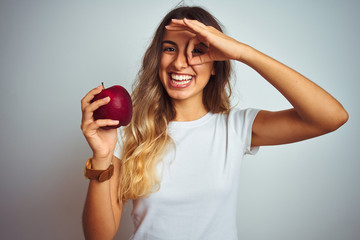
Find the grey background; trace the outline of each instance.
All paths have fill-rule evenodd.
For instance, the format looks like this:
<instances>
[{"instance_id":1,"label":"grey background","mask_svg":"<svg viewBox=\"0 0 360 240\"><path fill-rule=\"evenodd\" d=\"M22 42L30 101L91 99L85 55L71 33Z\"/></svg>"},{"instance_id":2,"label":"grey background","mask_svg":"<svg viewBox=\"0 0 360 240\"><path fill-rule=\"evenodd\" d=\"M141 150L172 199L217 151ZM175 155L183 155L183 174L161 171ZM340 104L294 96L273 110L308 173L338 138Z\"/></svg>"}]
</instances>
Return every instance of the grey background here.
<instances>
[{"instance_id":1,"label":"grey background","mask_svg":"<svg viewBox=\"0 0 360 240\"><path fill-rule=\"evenodd\" d=\"M136 75L142 55L162 17L180 1L156 1L134 0L130 1L90 0L85 1L1 0L0 5L0 153L1 160L0 175L0 230L2 239L82 239L81 214L88 183L83 176L83 166L91 153L80 130L80 99L92 88L104 81L106 86L121 84L130 91L132 82ZM275 147L263 147L257 155L247 157L243 163L238 211L239 238L247 240L279 239L344 239L359 239L360 234L359 149L359 80L360 6L359 1L311 1L266 1L232 1L205 0L185 2L204 6L224 24L227 34L252 46L299 71L327 90L343 104L350 114L349 122L336 132L314 139L294 144ZM251 69L236 62L235 92L233 102L242 108L249 107L276 110L290 107L285 99L265 81ZM130 218L131 204L125 209L117 239L127 239L133 228Z\"/></svg>"}]
</instances>

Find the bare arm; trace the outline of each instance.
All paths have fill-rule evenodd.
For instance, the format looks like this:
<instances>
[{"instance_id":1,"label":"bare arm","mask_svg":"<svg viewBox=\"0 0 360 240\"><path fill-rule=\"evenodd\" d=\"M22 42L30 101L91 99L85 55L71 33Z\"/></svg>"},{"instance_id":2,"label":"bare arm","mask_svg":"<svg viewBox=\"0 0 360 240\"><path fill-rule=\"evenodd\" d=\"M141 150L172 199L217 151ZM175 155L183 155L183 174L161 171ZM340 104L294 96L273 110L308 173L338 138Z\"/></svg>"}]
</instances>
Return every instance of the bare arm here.
<instances>
[{"instance_id":1,"label":"bare arm","mask_svg":"<svg viewBox=\"0 0 360 240\"><path fill-rule=\"evenodd\" d=\"M109 98L101 99L91 103L91 101L95 95L101 92L103 87L99 86L88 93L81 101L82 115L82 119L81 128L88 143L93 152L92 163L92 169L103 170L107 169L112 161L114 168L114 175L108 181L100 182L94 180L90 180L86 199L83 212L83 226L84 234L86 239L113 239L117 231L120 221L123 205L119 198L118 192L119 186L120 160L113 156L117 138L117 133L116 129L105 130L100 127L105 126L116 125L118 122L107 119L103 120L94 120L93 113L96 109L103 105L107 104L110 100Z\"/></svg>"},{"instance_id":2,"label":"bare arm","mask_svg":"<svg viewBox=\"0 0 360 240\"><path fill-rule=\"evenodd\" d=\"M346 111L340 103L328 93L320 87L305 77L288 67L258 51L246 45L241 45L240 48L243 48L241 57L238 60L248 65L260 74L271 84L291 103L294 108L287 110L277 112L261 111L255 120L253 127L253 133L252 146L283 144L302 140L318 136L335 130L345 123L348 119L348 115Z\"/></svg>"},{"instance_id":3,"label":"bare arm","mask_svg":"<svg viewBox=\"0 0 360 240\"><path fill-rule=\"evenodd\" d=\"M83 226L84 234L86 239L113 239L117 231L120 221L123 207L123 203L118 198L119 177L120 165L120 160L113 156L114 174L109 181L101 182L94 180L90 180L87 196L83 212Z\"/></svg>"},{"instance_id":4,"label":"bare arm","mask_svg":"<svg viewBox=\"0 0 360 240\"><path fill-rule=\"evenodd\" d=\"M188 43L187 55L189 64L192 65L200 64L211 61L236 60L241 62L252 68L260 74L282 94L292 105L293 109L275 112L264 111L260 111L254 122L252 132L252 146L271 145L289 143L306 139L321 135L333 131L338 128L346 122L348 118L348 114L341 104L327 92L305 77L288 67L245 44L241 43L210 26L206 26L198 21L182 19L178 20L173 19L170 25L166 26L166 29L172 31L190 31L197 35ZM200 55L192 56L192 51L199 42L208 46L207 51Z\"/></svg>"}]
</instances>

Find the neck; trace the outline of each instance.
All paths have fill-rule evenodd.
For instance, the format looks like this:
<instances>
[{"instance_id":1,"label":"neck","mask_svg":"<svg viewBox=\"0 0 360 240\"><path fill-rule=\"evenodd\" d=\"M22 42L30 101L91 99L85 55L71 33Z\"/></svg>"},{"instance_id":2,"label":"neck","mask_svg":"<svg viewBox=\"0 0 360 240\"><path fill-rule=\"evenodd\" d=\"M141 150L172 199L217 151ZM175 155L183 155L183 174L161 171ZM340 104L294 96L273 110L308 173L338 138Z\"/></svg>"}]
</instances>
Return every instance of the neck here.
<instances>
[{"instance_id":1,"label":"neck","mask_svg":"<svg viewBox=\"0 0 360 240\"><path fill-rule=\"evenodd\" d=\"M199 119L208 113L203 103L202 102L197 104L192 101L174 101L173 103L175 108L176 114L174 121L191 121Z\"/></svg>"}]
</instances>

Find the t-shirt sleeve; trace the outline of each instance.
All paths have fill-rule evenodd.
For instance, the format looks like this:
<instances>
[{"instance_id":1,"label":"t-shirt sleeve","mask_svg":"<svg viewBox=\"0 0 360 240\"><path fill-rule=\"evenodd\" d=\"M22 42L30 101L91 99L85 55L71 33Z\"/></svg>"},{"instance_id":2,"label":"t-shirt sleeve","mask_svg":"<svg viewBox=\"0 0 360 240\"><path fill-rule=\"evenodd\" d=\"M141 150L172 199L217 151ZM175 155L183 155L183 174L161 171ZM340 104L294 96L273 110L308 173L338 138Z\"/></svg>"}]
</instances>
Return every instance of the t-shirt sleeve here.
<instances>
[{"instance_id":1,"label":"t-shirt sleeve","mask_svg":"<svg viewBox=\"0 0 360 240\"><path fill-rule=\"evenodd\" d=\"M257 153L259 149L259 147L251 147L252 128L255 118L260 110L258 109L249 108L247 109L242 109L244 110L237 109L233 109L230 111L229 118L229 124L231 125L237 136L239 136L243 149L244 154L249 154L253 155Z\"/></svg>"},{"instance_id":2,"label":"t-shirt sleeve","mask_svg":"<svg viewBox=\"0 0 360 240\"><path fill-rule=\"evenodd\" d=\"M123 144L121 134L122 136L122 132L121 127L117 129L117 139L115 149L113 155L118 158L120 159L122 154L122 148Z\"/></svg>"}]
</instances>

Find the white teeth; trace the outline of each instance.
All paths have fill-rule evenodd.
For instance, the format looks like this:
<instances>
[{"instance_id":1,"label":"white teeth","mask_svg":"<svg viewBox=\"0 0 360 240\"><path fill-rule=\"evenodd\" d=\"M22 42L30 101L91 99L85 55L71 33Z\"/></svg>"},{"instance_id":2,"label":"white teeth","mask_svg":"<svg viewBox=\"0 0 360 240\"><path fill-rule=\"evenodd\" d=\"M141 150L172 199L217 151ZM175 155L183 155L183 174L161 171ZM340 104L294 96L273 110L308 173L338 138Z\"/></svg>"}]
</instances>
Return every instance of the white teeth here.
<instances>
[{"instance_id":1,"label":"white teeth","mask_svg":"<svg viewBox=\"0 0 360 240\"><path fill-rule=\"evenodd\" d=\"M191 80L181 81L176 81L172 79L172 82L177 85L181 85L189 83Z\"/></svg>"},{"instance_id":2,"label":"white teeth","mask_svg":"<svg viewBox=\"0 0 360 240\"><path fill-rule=\"evenodd\" d=\"M173 80L178 81L182 81L186 80L184 81L189 82L192 78L192 76L190 75L183 75L171 74L172 81Z\"/></svg>"}]
</instances>

